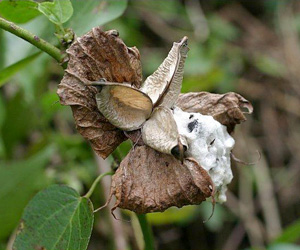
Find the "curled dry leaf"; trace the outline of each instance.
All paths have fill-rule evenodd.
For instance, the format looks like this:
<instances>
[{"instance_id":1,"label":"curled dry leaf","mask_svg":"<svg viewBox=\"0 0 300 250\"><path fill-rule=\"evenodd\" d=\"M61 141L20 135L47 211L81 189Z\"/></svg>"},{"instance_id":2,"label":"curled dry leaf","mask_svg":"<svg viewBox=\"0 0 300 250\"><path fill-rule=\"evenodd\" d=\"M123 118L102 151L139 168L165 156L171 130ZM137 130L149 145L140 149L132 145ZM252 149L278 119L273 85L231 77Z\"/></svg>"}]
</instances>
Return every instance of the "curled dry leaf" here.
<instances>
[{"instance_id":1,"label":"curled dry leaf","mask_svg":"<svg viewBox=\"0 0 300 250\"><path fill-rule=\"evenodd\" d=\"M170 108L173 106L180 93L182 84L184 67L185 60L187 56L188 50L187 44L188 38L184 37L178 42L174 42L171 50L166 58L156 71L146 79L141 88L141 90L148 95L152 100L154 107L160 106L164 106Z\"/></svg>"},{"instance_id":2,"label":"curled dry leaf","mask_svg":"<svg viewBox=\"0 0 300 250\"><path fill-rule=\"evenodd\" d=\"M184 111L194 113L200 113L204 115L208 115L212 116L216 120L227 127L228 132L231 133L234 129L235 125L247 120L244 113L249 113L249 114L253 112L253 108L250 102L240 95L236 93L231 92L224 94L214 94L206 92L190 92L192 93L180 94L175 105L182 109ZM247 112L243 112L242 108L243 109L247 109Z\"/></svg>"},{"instance_id":3,"label":"curled dry leaf","mask_svg":"<svg viewBox=\"0 0 300 250\"><path fill-rule=\"evenodd\" d=\"M104 78L109 81L118 82L129 82L134 86L139 88L142 81L142 75L139 51L135 48L128 48L118 36L118 31L110 31L104 32L99 28L93 28L91 31L81 37L77 38L67 51L69 57L68 68L66 69L64 77L59 85L57 93L59 94L61 104L71 106L77 129L91 144L93 148L101 157L105 158L126 138L121 130L112 125L98 110L95 98L98 90L92 86L85 86L84 84Z\"/></svg>"},{"instance_id":4,"label":"curled dry leaf","mask_svg":"<svg viewBox=\"0 0 300 250\"><path fill-rule=\"evenodd\" d=\"M185 159L183 165L172 156L158 152L147 146L139 146L132 150L121 163L118 169L112 179L111 194L116 196L116 203L112 211L117 207L127 209L142 214L152 212L161 212L172 206L181 207L190 204L199 204L207 198L213 195L214 191L214 185L208 173L192 159Z\"/></svg>"}]
</instances>

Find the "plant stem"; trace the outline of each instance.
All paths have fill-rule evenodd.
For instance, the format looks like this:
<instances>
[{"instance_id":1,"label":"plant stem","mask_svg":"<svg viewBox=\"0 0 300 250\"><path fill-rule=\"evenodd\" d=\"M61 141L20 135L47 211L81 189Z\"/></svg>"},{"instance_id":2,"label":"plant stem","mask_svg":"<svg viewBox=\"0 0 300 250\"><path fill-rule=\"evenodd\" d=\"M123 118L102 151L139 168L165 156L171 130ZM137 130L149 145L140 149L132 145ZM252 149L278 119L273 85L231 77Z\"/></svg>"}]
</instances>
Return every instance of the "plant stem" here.
<instances>
[{"instance_id":1,"label":"plant stem","mask_svg":"<svg viewBox=\"0 0 300 250\"><path fill-rule=\"evenodd\" d=\"M144 250L154 250L154 240L152 230L150 225L148 222L145 214L136 214L137 217L140 224L141 229L143 234L145 246Z\"/></svg>"},{"instance_id":2,"label":"plant stem","mask_svg":"<svg viewBox=\"0 0 300 250\"><path fill-rule=\"evenodd\" d=\"M115 173L111 172L106 172L108 173L104 173L100 175L99 175L93 183L91 187L88 192L83 196L86 198L90 198L90 197L94 191L97 185L103 177L108 175L112 175Z\"/></svg>"},{"instance_id":3,"label":"plant stem","mask_svg":"<svg viewBox=\"0 0 300 250\"><path fill-rule=\"evenodd\" d=\"M57 48L51 44L44 40L33 34L27 30L18 26L15 24L0 17L0 28L9 32L25 40L41 50L45 52L55 59L56 61L60 63L62 62L64 58L64 54Z\"/></svg>"}]
</instances>

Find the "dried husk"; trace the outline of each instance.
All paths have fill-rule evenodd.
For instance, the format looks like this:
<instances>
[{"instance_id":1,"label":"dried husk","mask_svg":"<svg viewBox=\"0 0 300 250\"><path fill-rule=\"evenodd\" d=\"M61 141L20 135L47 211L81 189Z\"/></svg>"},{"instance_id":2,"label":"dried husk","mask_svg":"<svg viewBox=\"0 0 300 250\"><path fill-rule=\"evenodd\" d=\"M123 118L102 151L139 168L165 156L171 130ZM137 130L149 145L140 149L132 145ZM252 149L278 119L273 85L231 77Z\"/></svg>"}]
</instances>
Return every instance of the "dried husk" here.
<instances>
[{"instance_id":1,"label":"dried husk","mask_svg":"<svg viewBox=\"0 0 300 250\"><path fill-rule=\"evenodd\" d=\"M145 144L156 150L163 153L171 154L171 150L179 144L180 136L178 130L177 125L174 119L172 112L169 108L159 106L155 109L152 114L151 118L144 123L142 130L142 137ZM180 141L182 143L187 147L187 141L182 142Z\"/></svg>"},{"instance_id":2,"label":"dried husk","mask_svg":"<svg viewBox=\"0 0 300 250\"><path fill-rule=\"evenodd\" d=\"M112 179L111 194L116 196L116 203L112 211L117 207L130 210L140 214L152 212L162 212L172 206L181 207L185 205L195 204L199 204L207 198L213 195L214 191L214 185L208 173L192 159L185 159L183 164L172 156L158 152L147 146L138 146L132 149L120 165Z\"/></svg>"},{"instance_id":3,"label":"dried husk","mask_svg":"<svg viewBox=\"0 0 300 250\"><path fill-rule=\"evenodd\" d=\"M122 141L126 139L123 132L108 122L98 110L95 98L97 91L96 87L86 86L84 84L104 78L109 81L116 82L129 82L134 86L139 88L142 81L142 75L139 51L135 48L128 48L118 36L117 31L110 31L104 32L97 27L81 37L77 38L67 51L69 58L68 67L60 84L57 92L60 98L61 104L71 106L76 125L78 132L90 142L92 147L101 157L106 158Z\"/></svg>"},{"instance_id":4,"label":"dried husk","mask_svg":"<svg viewBox=\"0 0 300 250\"><path fill-rule=\"evenodd\" d=\"M182 84L184 67L185 60L189 49L186 44L187 42L187 37L185 37L178 42L174 42L172 47L168 55L163 62L153 74L148 77L142 85L141 90L148 95L152 100L154 107L161 106L171 108L174 104L180 93Z\"/></svg>"},{"instance_id":5,"label":"dried husk","mask_svg":"<svg viewBox=\"0 0 300 250\"><path fill-rule=\"evenodd\" d=\"M236 93L231 92L224 94L215 94L207 92L191 92L184 94L180 94L177 100L175 105L182 109L184 111L192 113L200 113L204 115L209 115L222 124L226 126L229 133L233 131L236 124L240 124L241 122L246 121L245 113L251 114L253 112L253 108L250 102L240 95ZM247 109L247 111L243 111L242 109Z\"/></svg>"},{"instance_id":6,"label":"dried husk","mask_svg":"<svg viewBox=\"0 0 300 250\"><path fill-rule=\"evenodd\" d=\"M152 112L153 106L151 99L145 94L139 90L134 88L129 84L119 84L111 83L109 84L103 83L102 89L100 91L96 96L96 100L99 111L108 119L110 123L119 128L125 131L131 131L140 128L143 123L149 118Z\"/></svg>"}]
</instances>

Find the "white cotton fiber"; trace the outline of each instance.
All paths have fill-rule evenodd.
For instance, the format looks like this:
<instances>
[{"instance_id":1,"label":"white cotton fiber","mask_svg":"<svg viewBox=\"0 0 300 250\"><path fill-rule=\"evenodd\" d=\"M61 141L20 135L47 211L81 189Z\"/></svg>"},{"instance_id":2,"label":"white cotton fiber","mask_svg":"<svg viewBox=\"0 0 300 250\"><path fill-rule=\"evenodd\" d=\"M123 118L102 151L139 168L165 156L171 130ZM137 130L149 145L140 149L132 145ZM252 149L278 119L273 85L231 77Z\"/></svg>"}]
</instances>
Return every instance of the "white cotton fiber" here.
<instances>
[{"instance_id":1,"label":"white cotton fiber","mask_svg":"<svg viewBox=\"0 0 300 250\"><path fill-rule=\"evenodd\" d=\"M230 164L230 152L234 145L235 141L228 133L225 126L216 121L212 116L202 115L198 113L187 113L176 107L173 112L175 121L176 121L180 135L186 137L188 145L187 156L192 157L208 172L214 183L216 188L216 200L221 203L226 201L226 194L227 186L231 181L233 177Z\"/></svg>"}]
</instances>

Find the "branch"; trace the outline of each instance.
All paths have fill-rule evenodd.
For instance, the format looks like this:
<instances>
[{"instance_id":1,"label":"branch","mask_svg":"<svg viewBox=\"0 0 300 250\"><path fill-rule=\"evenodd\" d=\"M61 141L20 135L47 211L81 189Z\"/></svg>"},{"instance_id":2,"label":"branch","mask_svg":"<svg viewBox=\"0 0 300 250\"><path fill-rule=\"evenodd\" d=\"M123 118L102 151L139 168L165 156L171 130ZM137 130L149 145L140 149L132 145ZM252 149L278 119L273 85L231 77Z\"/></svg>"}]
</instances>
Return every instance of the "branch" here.
<instances>
[{"instance_id":1,"label":"branch","mask_svg":"<svg viewBox=\"0 0 300 250\"><path fill-rule=\"evenodd\" d=\"M0 17L0 28L9 32L25 40L41 50L45 52L55 59L57 62L62 63L64 58L64 56L62 52L57 48L51 44L42 39L28 31L20 27L15 24Z\"/></svg>"}]
</instances>

